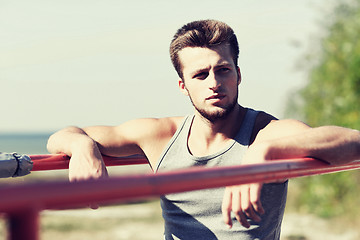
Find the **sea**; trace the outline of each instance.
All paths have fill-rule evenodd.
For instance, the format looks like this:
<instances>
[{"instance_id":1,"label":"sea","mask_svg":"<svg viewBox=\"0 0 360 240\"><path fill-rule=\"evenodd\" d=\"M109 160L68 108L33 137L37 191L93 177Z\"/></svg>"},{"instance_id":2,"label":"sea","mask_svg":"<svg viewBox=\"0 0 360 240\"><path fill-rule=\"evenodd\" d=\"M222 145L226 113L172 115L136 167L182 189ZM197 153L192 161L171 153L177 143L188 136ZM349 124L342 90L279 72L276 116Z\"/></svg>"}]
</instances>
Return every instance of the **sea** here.
<instances>
[{"instance_id":1,"label":"sea","mask_svg":"<svg viewBox=\"0 0 360 240\"><path fill-rule=\"evenodd\" d=\"M0 152L6 152L11 153L16 152L20 154L47 154L48 152L46 148L47 141L49 137L52 133L6 133L4 134L0 133Z\"/></svg>"},{"instance_id":2,"label":"sea","mask_svg":"<svg viewBox=\"0 0 360 240\"><path fill-rule=\"evenodd\" d=\"M0 133L0 152L13 153L15 152L21 154L31 155L44 154L48 154L46 147L47 141L49 137L52 133ZM12 178L0 178L0 186L4 184L21 183L31 181L37 181L40 179L50 179L54 178L65 179L66 173L62 170L58 171L47 171L33 172L30 174L22 177Z\"/></svg>"}]
</instances>

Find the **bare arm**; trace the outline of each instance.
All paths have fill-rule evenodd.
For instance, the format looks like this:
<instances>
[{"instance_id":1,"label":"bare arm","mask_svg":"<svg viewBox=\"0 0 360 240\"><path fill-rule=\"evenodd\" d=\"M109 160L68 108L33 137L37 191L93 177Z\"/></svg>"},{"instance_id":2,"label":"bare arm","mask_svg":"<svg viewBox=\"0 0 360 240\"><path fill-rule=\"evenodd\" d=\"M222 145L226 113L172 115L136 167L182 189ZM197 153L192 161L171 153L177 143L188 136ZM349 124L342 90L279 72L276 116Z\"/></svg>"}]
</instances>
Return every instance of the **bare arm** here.
<instances>
[{"instance_id":1,"label":"bare arm","mask_svg":"<svg viewBox=\"0 0 360 240\"><path fill-rule=\"evenodd\" d=\"M50 137L47 146L50 153L64 153L71 156L69 171L69 177L71 181L92 178L97 178L107 176L107 172L102 159L101 154L112 156L126 156L136 154L144 154L152 165L155 163L163 148L171 138L177 127L177 125L181 118L166 118L162 119L141 119L133 120L117 126L98 126L83 128L72 127L66 128L57 132Z\"/></svg>"},{"instance_id":2,"label":"bare arm","mask_svg":"<svg viewBox=\"0 0 360 240\"><path fill-rule=\"evenodd\" d=\"M327 162L331 164L342 164L356 160L360 160L360 132L352 129L335 126L326 126L315 128L311 128L300 122L293 120L280 120L272 123L262 131L259 134L253 145L248 149L254 148L261 153L264 160L281 159L304 157L313 157Z\"/></svg>"},{"instance_id":3,"label":"bare arm","mask_svg":"<svg viewBox=\"0 0 360 240\"><path fill-rule=\"evenodd\" d=\"M327 162L331 164L342 164L356 160L360 160L360 132L355 130L334 126L328 126L312 128L296 120L281 120L272 122L262 130L258 134L254 142L249 148L243 160L243 164L260 163L270 160L309 157L313 157ZM260 217L264 212L260 199L262 183L255 184L234 186L226 188L222 206L222 210L225 223L230 227L232 226L230 214L233 210L238 221L245 227L250 227L247 217L255 221L261 221Z\"/></svg>"}]
</instances>

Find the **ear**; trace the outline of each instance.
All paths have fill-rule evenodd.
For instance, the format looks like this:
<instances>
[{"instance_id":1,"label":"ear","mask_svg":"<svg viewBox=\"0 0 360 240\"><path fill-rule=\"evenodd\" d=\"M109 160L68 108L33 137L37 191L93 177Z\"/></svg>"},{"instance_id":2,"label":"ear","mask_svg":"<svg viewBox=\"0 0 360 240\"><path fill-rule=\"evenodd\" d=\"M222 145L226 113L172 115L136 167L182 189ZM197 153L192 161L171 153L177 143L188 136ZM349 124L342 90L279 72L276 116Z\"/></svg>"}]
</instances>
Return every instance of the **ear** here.
<instances>
[{"instance_id":1,"label":"ear","mask_svg":"<svg viewBox=\"0 0 360 240\"><path fill-rule=\"evenodd\" d=\"M180 91L186 96L189 96L188 91L186 87L183 79L181 78L179 78L178 83Z\"/></svg>"},{"instance_id":2,"label":"ear","mask_svg":"<svg viewBox=\"0 0 360 240\"><path fill-rule=\"evenodd\" d=\"M241 79L241 74L240 67L237 67L238 81L238 85L240 85L242 78Z\"/></svg>"}]
</instances>

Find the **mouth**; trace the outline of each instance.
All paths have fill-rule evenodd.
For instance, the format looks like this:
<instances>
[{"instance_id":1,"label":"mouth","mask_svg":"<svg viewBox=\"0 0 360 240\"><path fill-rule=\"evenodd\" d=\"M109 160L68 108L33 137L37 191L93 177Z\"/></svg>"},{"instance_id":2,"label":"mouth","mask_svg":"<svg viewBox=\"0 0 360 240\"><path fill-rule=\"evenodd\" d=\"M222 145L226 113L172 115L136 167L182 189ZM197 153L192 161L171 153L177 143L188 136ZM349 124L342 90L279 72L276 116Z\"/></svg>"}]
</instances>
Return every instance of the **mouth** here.
<instances>
[{"instance_id":1,"label":"mouth","mask_svg":"<svg viewBox=\"0 0 360 240\"><path fill-rule=\"evenodd\" d=\"M214 94L209 97L205 99L207 100L221 100L227 96L224 94Z\"/></svg>"}]
</instances>

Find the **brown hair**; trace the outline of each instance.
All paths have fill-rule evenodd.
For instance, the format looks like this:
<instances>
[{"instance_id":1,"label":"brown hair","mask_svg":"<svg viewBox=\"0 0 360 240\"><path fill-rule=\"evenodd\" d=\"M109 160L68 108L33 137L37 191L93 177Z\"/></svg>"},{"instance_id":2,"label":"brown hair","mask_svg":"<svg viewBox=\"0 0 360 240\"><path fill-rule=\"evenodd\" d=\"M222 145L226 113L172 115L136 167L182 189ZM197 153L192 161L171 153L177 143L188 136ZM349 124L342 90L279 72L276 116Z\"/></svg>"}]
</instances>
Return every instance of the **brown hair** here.
<instances>
[{"instance_id":1,"label":"brown hair","mask_svg":"<svg viewBox=\"0 0 360 240\"><path fill-rule=\"evenodd\" d=\"M182 71L182 67L178 56L178 52L184 48L189 47L202 47L211 48L217 46L221 44L229 44L231 48L232 57L235 64L237 66L239 52L239 48L237 40L233 30L226 24L222 22L215 20L201 20L188 23L179 29L174 36L171 42L170 47L170 54L171 60L175 69L180 77L183 78Z\"/></svg>"}]
</instances>

